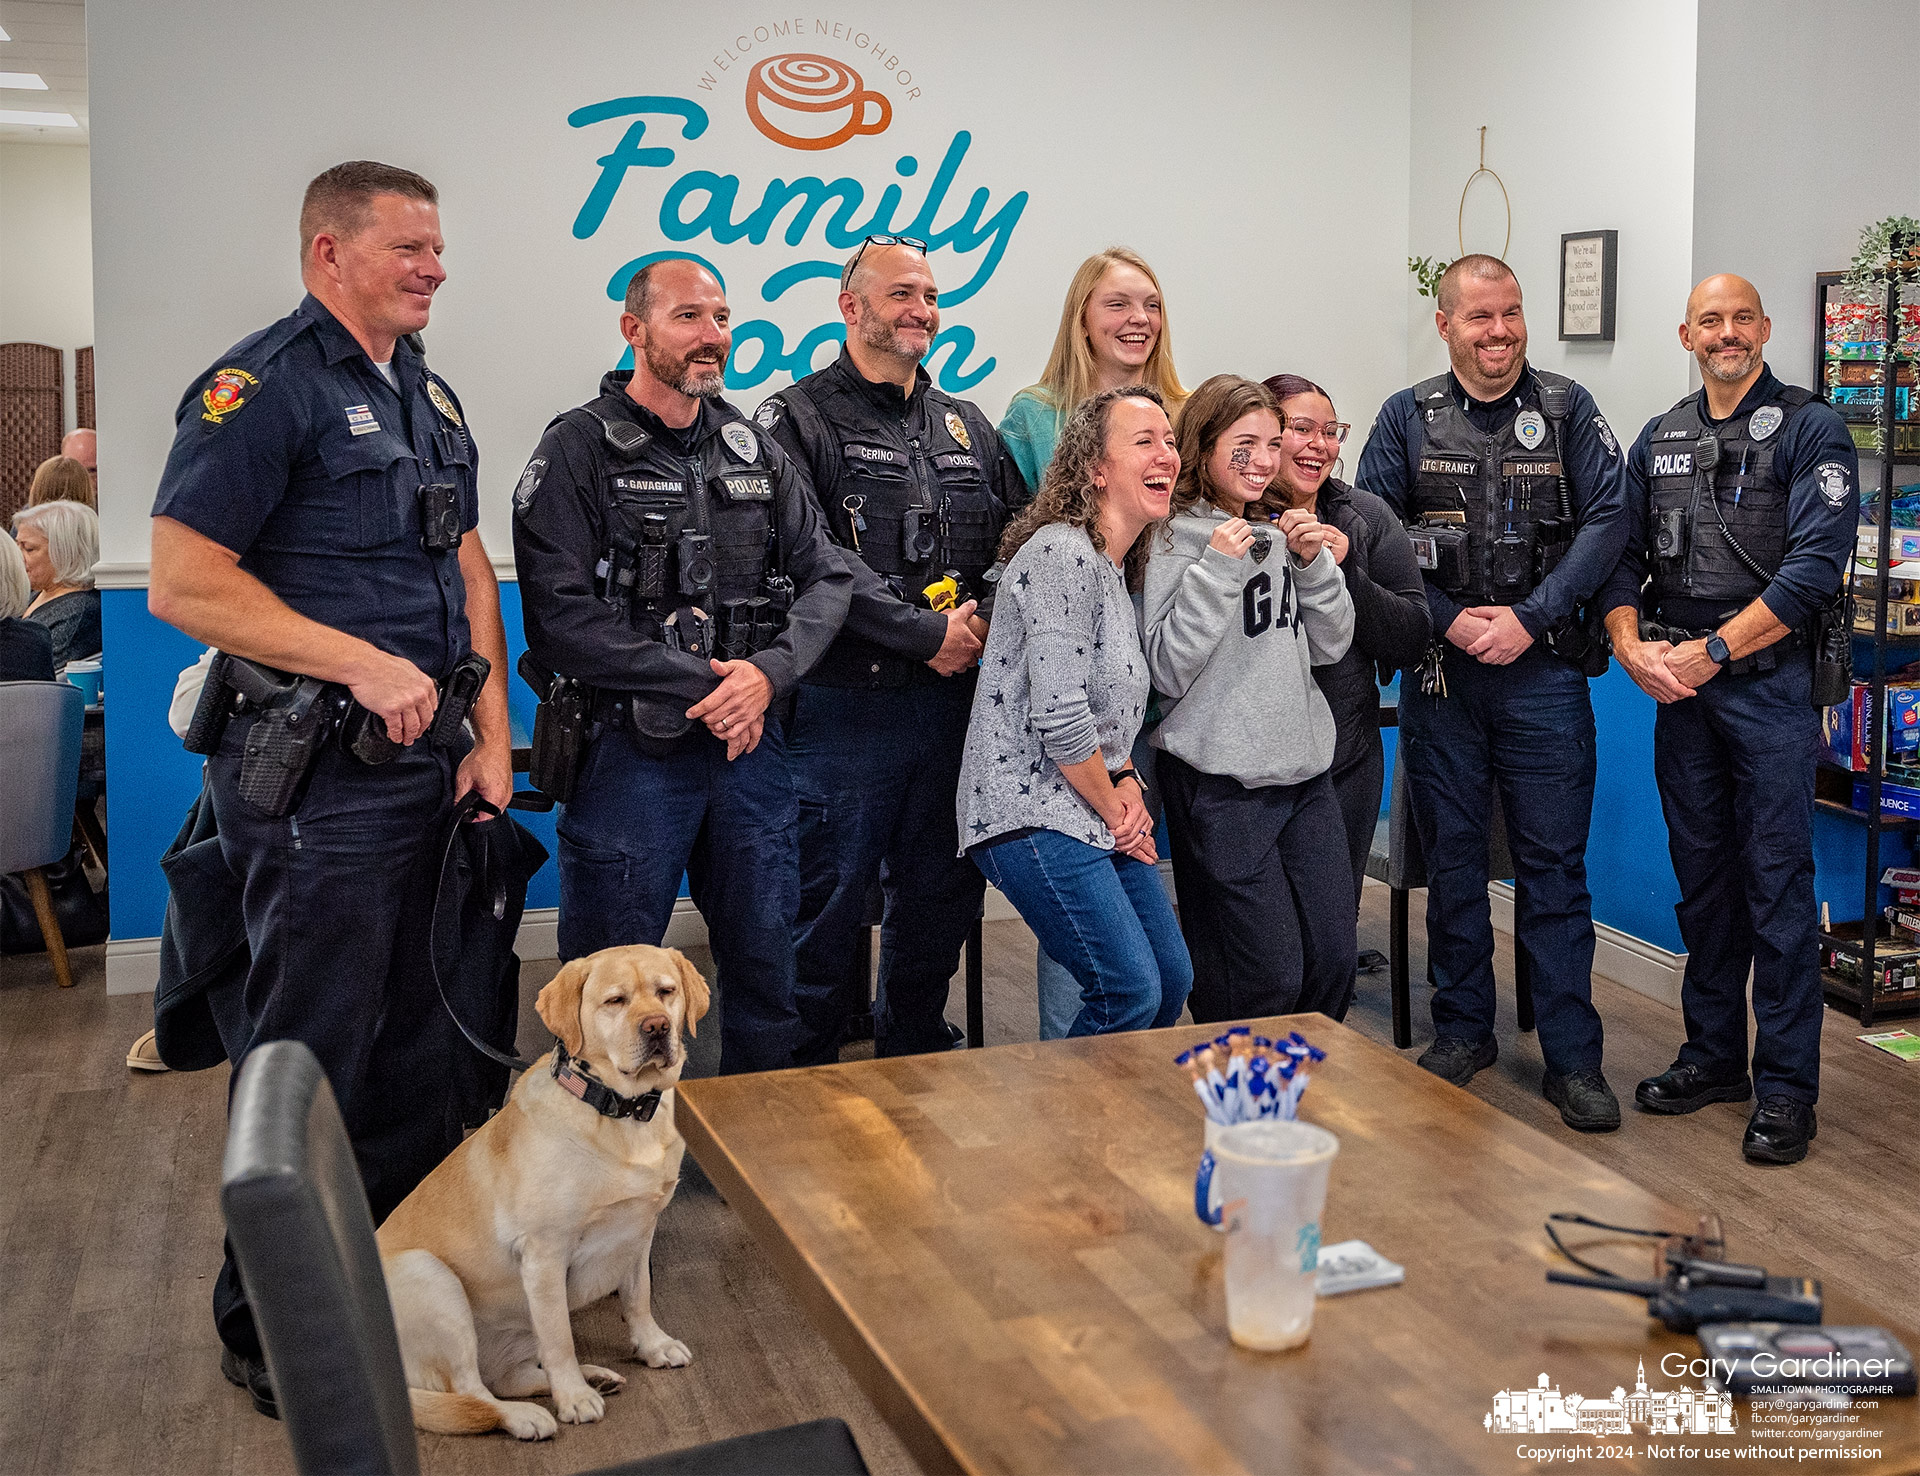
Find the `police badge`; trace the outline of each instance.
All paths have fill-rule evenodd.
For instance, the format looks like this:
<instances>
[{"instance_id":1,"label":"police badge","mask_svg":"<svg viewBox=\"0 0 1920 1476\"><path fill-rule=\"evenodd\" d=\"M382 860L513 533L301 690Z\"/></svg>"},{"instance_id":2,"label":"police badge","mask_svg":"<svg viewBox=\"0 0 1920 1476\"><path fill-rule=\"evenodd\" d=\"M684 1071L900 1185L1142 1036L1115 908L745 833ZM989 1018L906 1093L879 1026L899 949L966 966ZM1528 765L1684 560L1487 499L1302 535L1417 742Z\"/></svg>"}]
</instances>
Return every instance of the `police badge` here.
<instances>
[{"instance_id":1,"label":"police badge","mask_svg":"<svg viewBox=\"0 0 1920 1476\"><path fill-rule=\"evenodd\" d=\"M971 438L963 419L956 412L950 411L945 414L945 425L953 439L965 450L971 450Z\"/></svg>"},{"instance_id":2,"label":"police badge","mask_svg":"<svg viewBox=\"0 0 1920 1476\"><path fill-rule=\"evenodd\" d=\"M431 402L439 412L457 426L464 424L449 396L436 381L429 377L427 381L427 394Z\"/></svg>"},{"instance_id":3,"label":"police badge","mask_svg":"<svg viewBox=\"0 0 1920 1476\"><path fill-rule=\"evenodd\" d=\"M1768 405L1761 407L1752 413L1748 425L1748 433L1754 441L1764 441L1777 431L1784 421L1784 412L1779 406Z\"/></svg>"},{"instance_id":4,"label":"police badge","mask_svg":"<svg viewBox=\"0 0 1920 1476\"><path fill-rule=\"evenodd\" d=\"M1539 412L1530 409L1521 412L1516 418L1513 428L1515 436L1524 448L1530 451L1540 446L1546 435L1546 422Z\"/></svg>"},{"instance_id":5,"label":"police badge","mask_svg":"<svg viewBox=\"0 0 1920 1476\"><path fill-rule=\"evenodd\" d=\"M743 423L733 422L722 427L721 434L723 440L731 451L745 463L751 463L757 458L758 446L753 432Z\"/></svg>"}]
</instances>

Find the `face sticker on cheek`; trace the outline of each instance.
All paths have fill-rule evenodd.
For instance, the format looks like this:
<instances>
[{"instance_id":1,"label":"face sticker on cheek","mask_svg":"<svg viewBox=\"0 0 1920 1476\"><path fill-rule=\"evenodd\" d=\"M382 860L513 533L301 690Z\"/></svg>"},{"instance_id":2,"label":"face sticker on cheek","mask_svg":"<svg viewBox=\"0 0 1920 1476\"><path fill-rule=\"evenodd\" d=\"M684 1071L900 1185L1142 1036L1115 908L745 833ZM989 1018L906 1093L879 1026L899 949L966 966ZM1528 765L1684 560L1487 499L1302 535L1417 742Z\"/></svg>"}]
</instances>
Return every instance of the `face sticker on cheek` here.
<instances>
[{"instance_id":1,"label":"face sticker on cheek","mask_svg":"<svg viewBox=\"0 0 1920 1476\"><path fill-rule=\"evenodd\" d=\"M1244 472L1249 468L1251 459L1251 448L1243 446L1233 449L1230 455L1230 468L1236 472Z\"/></svg>"}]
</instances>

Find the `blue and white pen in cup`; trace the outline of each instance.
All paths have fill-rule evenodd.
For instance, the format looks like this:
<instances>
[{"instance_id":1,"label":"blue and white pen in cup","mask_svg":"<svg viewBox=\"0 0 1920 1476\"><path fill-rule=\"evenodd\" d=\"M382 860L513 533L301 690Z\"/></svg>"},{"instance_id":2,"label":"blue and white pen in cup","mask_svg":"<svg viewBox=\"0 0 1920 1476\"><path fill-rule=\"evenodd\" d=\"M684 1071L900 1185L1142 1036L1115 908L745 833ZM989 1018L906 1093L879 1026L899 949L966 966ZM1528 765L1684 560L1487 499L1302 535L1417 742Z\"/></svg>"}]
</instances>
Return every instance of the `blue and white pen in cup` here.
<instances>
[{"instance_id":1,"label":"blue and white pen in cup","mask_svg":"<svg viewBox=\"0 0 1920 1476\"><path fill-rule=\"evenodd\" d=\"M1246 1122L1295 1120L1301 1096L1311 1079L1304 1067L1326 1057L1296 1032L1279 1041L1253 1035L1249 1027L1235 1027L1224 1034L1180 1054L1174 1062L1188 1071L1207 1114L1206 1144L1195 1180L1195 1212L1203 1222L1223 1230L1221 1206L1213 1182L1215 1166L1214 1147L1221 1128Z\"/></svg>"}]
</instances>

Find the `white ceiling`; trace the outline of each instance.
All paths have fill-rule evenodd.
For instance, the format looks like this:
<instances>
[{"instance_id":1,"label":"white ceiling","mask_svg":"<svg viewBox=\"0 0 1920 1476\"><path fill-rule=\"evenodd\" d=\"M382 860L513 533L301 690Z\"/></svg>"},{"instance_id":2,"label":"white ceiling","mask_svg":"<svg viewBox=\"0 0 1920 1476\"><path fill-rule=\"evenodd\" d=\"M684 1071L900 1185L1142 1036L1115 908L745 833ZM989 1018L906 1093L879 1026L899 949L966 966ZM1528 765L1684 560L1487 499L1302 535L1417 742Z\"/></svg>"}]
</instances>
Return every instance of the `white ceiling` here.
<instances>
[{"instance_id":1,"label":"white ceiling","mask_svg":"<svg viewBox=\"0 0 1920 1476\"><path fill-rule=\"evenodd\" d=\"M81 125L77 128L0 124L0 143L36 143L84 146L88 140L88 105L84 0L0 0L0 27L11 39L0 43L0 71L38 73L47 84L48 91L0 89L0 110L23 110L70 113Z\"/></svg>"}]
</instances>

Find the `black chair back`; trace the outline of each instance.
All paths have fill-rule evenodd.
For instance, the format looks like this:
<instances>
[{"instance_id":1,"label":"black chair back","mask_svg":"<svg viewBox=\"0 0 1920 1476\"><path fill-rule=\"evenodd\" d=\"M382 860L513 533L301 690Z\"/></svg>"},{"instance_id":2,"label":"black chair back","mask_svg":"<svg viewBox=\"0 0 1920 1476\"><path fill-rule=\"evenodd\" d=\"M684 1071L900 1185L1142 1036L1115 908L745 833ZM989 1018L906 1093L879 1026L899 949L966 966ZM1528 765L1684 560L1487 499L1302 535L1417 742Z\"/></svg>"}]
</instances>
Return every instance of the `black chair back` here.
<instances>
[{"instance_id":1,"label":"black chair back","mask_svg":"<svg viewBox=\"0 0 1920 1476\"><path fill-rule=\"evenodd\" d=\"M314 1054L300 1041L279 1041L260 1046L243 1063L234 1092L223 1168L222 1205L228 1233L250 1301L297 1467L303 1473L383 1473L418 1476L418 1454L400 1351L367 1199L335 1099Z\"/></svg>"}]
</instances>

